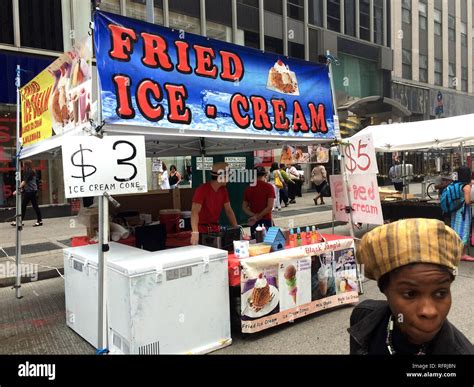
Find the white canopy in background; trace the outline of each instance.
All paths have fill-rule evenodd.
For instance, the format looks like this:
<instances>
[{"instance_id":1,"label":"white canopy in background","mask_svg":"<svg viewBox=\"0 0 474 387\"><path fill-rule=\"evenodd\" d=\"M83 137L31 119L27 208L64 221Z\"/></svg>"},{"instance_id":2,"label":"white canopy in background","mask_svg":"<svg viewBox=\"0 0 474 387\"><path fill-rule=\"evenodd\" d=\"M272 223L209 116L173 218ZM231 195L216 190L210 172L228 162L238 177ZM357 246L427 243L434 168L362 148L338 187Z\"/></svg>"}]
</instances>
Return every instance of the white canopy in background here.
<instances>
[{"instance_id":1,"label":"white canopy in background","mask_svg":"<svg viewBox=\"0 0 474 387\"><path fill-rule=\"evenodd\" d=\"M357 133L356 136L372 134L374 143L375 150L379 152L390 152L416 150L431 149L442 149L463 146L474 146L474 114L465 115L446 118L404 123L390 124L370 126Z\"/></svg>"}]
</instances>

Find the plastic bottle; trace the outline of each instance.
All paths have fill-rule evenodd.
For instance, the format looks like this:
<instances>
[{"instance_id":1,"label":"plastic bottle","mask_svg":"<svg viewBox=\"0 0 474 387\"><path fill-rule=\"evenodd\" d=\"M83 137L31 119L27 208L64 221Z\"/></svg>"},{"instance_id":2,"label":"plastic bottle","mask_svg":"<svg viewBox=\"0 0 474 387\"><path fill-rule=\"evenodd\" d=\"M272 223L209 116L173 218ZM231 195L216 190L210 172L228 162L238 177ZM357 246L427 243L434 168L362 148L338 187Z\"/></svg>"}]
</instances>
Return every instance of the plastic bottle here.
<instances>
[{"instance_id":1,"label":"plastic bottle","mask_svg":"<svg viewBox=\"0 0 474 387\"><path fill-rule=\"evenodd\" d=\"M301 246L302 242L301 235L301 231L299 226L297 229L297 246Z\"/></svg>"},{"instance_id":2,"label":"plastic bottle","mask_svg":"<svg viewBox=\"0 0 474 387\"><path fill-rule=\"evenodd\" d=\"M256 242L259 243L263 242L263 230L261 226L262 225L258 225L256 229Z\"/></svg>"},{"instance_id":3,"label":"plastic bottle","mask_svg":"<svg viewBox=\"0 0 474 387\"><path fill-rule=\"evenodd\" d=\"M300 236L301 240L301 244L299 245L305 245L306 243L306 232L304 227L302 232L301 230Z\"/></svg>"},{"instance_id":4,"label":"plastic bottle","mask_svg":"<svg viewBox=\"0 0 474 387\"><path fill-rule=\"evenodd\" d=\"M319 239L319 237L316 230L316 228L313 224L311 234L311 243L318 243Z\"/></svg>"},{"instance_id":5,"label":"plastic bottle","mask_svg":"<svg viewBox=\"0 0 474 387\"><path fill-rule=\"evenodd\" d=\"M306 243L307 245L311 244L312 234L309 226L307 226L306 229Z\"/></svg>"},{"instance_id":6,"label":"plastic bottle","mask_svg":"<svg viewBox=\"0 0 474 387\"><path fill-rule=\"evenodd\" d=\"M289 240L289 244L290 248L292 248L297 247L297 243L296 236L294 233L293 229L290 229Z\"/></svg>"}]
</instances>

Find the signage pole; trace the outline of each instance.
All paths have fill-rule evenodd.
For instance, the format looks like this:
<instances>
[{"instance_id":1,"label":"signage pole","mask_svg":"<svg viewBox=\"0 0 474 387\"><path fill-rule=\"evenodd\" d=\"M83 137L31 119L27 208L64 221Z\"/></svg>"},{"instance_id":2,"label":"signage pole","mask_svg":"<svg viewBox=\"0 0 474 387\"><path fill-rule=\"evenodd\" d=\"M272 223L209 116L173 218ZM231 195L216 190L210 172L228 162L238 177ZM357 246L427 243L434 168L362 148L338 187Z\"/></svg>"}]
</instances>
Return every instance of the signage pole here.
<instances>
[{"instance_id":1,"label":"signage pole","mask_svg":"<svg viewBox=\"0 0 474 387\"><path fill-rule=\"evenodd\" d=\"M349 209L350 231L351 238L355 238L354 226L352 210L352 205L350 189L349 180L346 169L344 152L343 145L340 142L339 146L339 151L341 159L340 163L341 167L341 172L343 176L343 181L344 189L347 194L347 200ZM339 142L341 141L337 109L337 101L336 103L334 84L332 73L332 62L329 49L327 52L327 58L329 65L329 76L331 87L331 94L333 103L334 113L334 123L336 138ZM360 294L364 294L363 284L358 265L356 265L358 284ZM333 220L335 215L333 211Z\"/></svg>"},{"instance_id":2,"label":"signage pole","mask_svg":"<svg viewBox=\"0 0 474 387\"><path fill-rule=\"evenodd\" d=\"M335 161L333 152L331 150L331 154L332 170L332 174L335 175ZM334 236L335 232L335 215L333 210L332 212L332 233ZM329 182L328 183L329 185Z\"/></svg>"},{"instance_id":3,"label":"signage pole","mask_svg":"<svg viewBox=\"0 0 474 387\"><path fill-rule=\"evenodd\" d=\"M21 199L22 201L20 190L21 175L20 158L21 145L20 144L20 94L19 90L20 86L20 71L21 73L20 65L17 65L15 82L16 88L17 109L16 116L16 135L17 139L16 144L16 155L15 159L16 173L15 177L16 187L16 218L15 216L16 224L16 279L15 284L16 298L21 299L21 271L20 267L21 263L21 242L22 220Z\"/></svg>"},{"instance_id":4,"label":"signage pole","mask_svg":"<svg viewBox=\"0 0 474 387\"><path fill-rule=\"evenodd\" d=\"M350 235L354 238L355 236L353 224L352 205L351 201L349 181L345 165L345 158L342 143L339 146L339 151L341 158L341 172L343 176L344 189L347 193L348 205L350 209L349 211L350 225ZM337 104L335 96L334 87L334 83L332 73L332 61L328 58L330 58L330 52L328 49L327 54L329 70L329 76L331 87L331 94L333 103L334 115L334 125L335 129L336 139L340 141L341 139L339 130L339 126L337 108Z\"/></svg>"},{"instance_id":5,"label":"signage pole","mask_svg":"<svg viewBox=\"0 0 474 387\"><path fill-rule=\"evenodd\" d=\"M108 202L102 193L102 195L98 196L99 224L98 263L98 343L97 354L102 354L107 353L107 300L107 288L106 284L107 278L107 266L106 253L109 249L108 241L109 233L108 206ZM99 125L102 121L101 97L98 73L97 74L97 118Z\"/></svg>"}]
</instances>

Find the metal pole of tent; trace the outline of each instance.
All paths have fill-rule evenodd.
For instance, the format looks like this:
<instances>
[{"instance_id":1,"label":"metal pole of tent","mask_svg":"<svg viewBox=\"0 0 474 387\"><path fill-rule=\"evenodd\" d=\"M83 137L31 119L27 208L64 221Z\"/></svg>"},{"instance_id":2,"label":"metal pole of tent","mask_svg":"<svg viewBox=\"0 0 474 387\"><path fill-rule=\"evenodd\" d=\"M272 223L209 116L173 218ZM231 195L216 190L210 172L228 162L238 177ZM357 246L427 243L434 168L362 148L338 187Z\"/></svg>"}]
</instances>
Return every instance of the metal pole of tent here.
<instances>
[{"instance_id":1,"label":"metal pole of tent","mask_svg":"<svg viewBox=\"0 0 474 387\"><path fill-rule=\"evenodd\" d=\"M105 253L109 250L108 241L109 232L108 209L108 200L102 195L98 197L99 236L98 251L98 343L97 354L102 354L107 352L107 299L107 269L107 257ZM99 126L102 122L101 97L98 73L96 69L97 79L97 118Z\"/></svg>"},{"instance_id":2,"label":"metal pole of tent","mask_svg":"<svg viewBox=\"0 0 474 387\"><path fill-rule=\"evenodd\" d=\"M205 140L202 136L200 139L201 161L202 159L202 182L203 184L206 183L206 179L205 160ZM197 166L197 163L196 164Z\"/></svg>"},{"instance_id":3,"label":"metal pole of tent","mask_svg":"<svg viewBox=\"0 0 474 387\"><path fill-rule=\"evenodd\" d=\"M341 156L341 171L343 178L344 187L347 192L348 202L348 207L352 208L348 178L345 167L343 147L342 145L339 145L339 152ZM328 60L329 64L329 75L331 87L331 94L334 110L334 116L335 124L338 119L337 106L334 90L334 82L332 74L332 64L331 60ZM350 224L350 231L351 237L355 237L353 225L353 218L352 211L349 212ZM336 137L339 141L341 139L338 128L334 128L337 130ZM330 52L328 49L327 53L327 57L330 58Z\"/></svg>"},{"instance_id":4,"label":"metal pole of tent","mask_svg":"<svg viewBox=\"0 0 474 387\"><path fill-rule=\"evenodd\" d=\"M335 232L335 215L333 210L332 212L332 233L334 236ZM332 171L332 173L335 174L335 161L333 152L331 150Z\"/></svg>"},{"instance_id":5,"label":"metal pole of tent","mask_svg":"<svg viewBox=\"0 0 474 387\"><path fill-rule=\"evenodd\" d=\"M352 210L352 205L350 189L349 183L349 179L346 171L344 155L343 147L340 143L339 147L341 171L343 178L344 189L345 189L347 193L348 205L349 209L350 231L351 238L355 238L354 226ZM327 54L329 65L329 76L331 88L331 95L333 103L334 115L334 120L336 136L337 140L341 140L341 138L338 126L338 121L337 104L335 96L334 87L334 82L332 74L332 61L328 58L330 58L330 52L331 51L327 50ZM356 264L356 269L358 281L359 290L360 294L364 294L363 285L362 278L361 278L358 266ZM336 126L336 119L337 121L337 129ZM334 218L334 212L333 214L333 220Z\"/></svg>"},{"instance_id":6,"label":"metal pole of tent","mask_svg":"<svg viewBox=\"0 0 474 387\"><path fill-rule=\"evenodd\" d=\"M21 73L20 65L17 65L15 82L16 88L17 109L16 116L16 134L17 138L16 145L16 155L15 159L16 173L15 177L16 187L16 218L15 216L16 224L16 279L15 284L16 298L21 298L21 271L20 267L21 263L21 242L22 220L21 200L22 201L20 190L21 175L20 164L20 153L21 149L20 140L20 94L19 90L20 86L20 71Z\"/></svg>"}]
</instances>

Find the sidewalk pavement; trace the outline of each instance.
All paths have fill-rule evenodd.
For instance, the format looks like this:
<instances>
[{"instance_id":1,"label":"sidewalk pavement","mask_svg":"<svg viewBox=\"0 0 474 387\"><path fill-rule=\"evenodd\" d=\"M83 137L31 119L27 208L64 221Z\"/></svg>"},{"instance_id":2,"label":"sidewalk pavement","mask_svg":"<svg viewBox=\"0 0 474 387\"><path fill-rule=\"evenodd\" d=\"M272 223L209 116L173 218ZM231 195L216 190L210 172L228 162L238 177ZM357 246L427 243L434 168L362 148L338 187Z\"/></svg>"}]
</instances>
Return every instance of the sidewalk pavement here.
<instances>
[{"instance_id":1,"label":"sidewalk pavement","mask_svg":"<svg viewBox=\"0 0 474 387\"><path fill-rule=\"evenodd\" d=\"M0 287L0 354L94 354L96 350L66 325L65 317L64 280L60 278L47 279L22 285L22 299L16 299L14 290ZM347 330L353 306L345 306L340 308L318 313L298 319L291 323L281 325L256 334L243 337L238 333L232 332L233 345L213 353L222 355L231 354L349 354L349 337ZM459 273L452 286L452 295L453 303L448 319L474 343L474 320L471 315L474 308L474 262L461 262ZM364 294L360 297L361 301L368 299L385 299L376 286L375 281L365 281L364 286Z\"/></svg>"}]
</instances>

